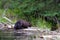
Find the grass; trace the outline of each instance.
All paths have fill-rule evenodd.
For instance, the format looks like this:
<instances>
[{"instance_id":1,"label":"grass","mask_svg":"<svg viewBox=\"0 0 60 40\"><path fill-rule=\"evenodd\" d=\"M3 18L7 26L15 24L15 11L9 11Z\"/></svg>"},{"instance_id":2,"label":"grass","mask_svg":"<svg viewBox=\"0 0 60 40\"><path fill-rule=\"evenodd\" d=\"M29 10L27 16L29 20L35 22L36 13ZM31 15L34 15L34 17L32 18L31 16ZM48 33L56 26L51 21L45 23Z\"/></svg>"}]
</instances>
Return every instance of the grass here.
<instances>
[{"instance_id":1,"label":"grass","mask_svg":"<svg viewBox=\"0 0 60 40\"><path fill-rule=\"evenodd\" d=\"M51 28L51 23L45 22L47 21L40 19L42 18L36 19L35 19L31 17L31 22L33 26L36 26L40 28ZM2 9L0 9L0 22L4 22L2 23L9 22L7 20L2 17L2 13L5 11ZM10 13L14 15L14 13L13 12L9 11L7 11L8 15L10 12L12 12ZM13 21L15 24L16 20L17 19L15 19L11 21ZM17 15L15 15L15 16L16 16ZM23 17L24 17L24 16L23 15Z\"/></svg>"},{"instance_id":2,"label":"grass","mask_svg":"<svg viewBox=\"0 0 60 40\"><path fill-rule=\"evenodd\" d=\"M34 25L33 26L41 28L42 28L46 29L44 28L50 29L51 27L51 23L49 23L44 20L43 21L40 17L40 19L35 19L37 20L34 19L30 22Z\"/></svg>"}]
</instances>

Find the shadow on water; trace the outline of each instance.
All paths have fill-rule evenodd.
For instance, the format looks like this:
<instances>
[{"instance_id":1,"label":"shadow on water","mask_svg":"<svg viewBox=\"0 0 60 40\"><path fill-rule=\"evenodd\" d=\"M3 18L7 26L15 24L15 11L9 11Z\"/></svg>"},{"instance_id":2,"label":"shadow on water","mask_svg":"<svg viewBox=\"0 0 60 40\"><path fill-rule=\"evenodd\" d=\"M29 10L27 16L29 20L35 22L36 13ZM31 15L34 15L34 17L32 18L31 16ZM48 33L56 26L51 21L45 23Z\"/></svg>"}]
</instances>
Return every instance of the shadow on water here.
<instances>
[{"instance_id":1,"label":"shadow on water","mask_svg":"<svg viewBox=\"0 0 60 40\"><path fill-rule=\"evenodd\" d=\"M32 40L33 37L31 37L33 36L28 33L19 32L19 34L17 31L13 30L0 30L0 40Z\"/></svg>"}]
</instances>

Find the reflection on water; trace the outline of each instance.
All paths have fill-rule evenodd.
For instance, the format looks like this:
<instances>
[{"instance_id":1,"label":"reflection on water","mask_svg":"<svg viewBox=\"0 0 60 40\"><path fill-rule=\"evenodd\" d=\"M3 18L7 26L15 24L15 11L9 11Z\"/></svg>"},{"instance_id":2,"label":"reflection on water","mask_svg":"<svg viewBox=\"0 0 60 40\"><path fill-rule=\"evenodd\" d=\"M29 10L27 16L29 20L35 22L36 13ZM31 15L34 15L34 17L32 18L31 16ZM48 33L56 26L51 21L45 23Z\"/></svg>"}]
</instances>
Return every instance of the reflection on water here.
<instances>
[{"instance_id":1,"label":"reflection on water","mask_svg":"<svg viewBox=\"0 0 60 40\"><path fill-rule=\"evenodd\" d=\"M26 33L15 33L14 35L16 40L32 40L32 36L30 35L26 35Z\"/></svg>"},{"instance_id":2,"label":"reflection on water","mask_svg":"<svg viewBox=\"0 0 60 40\"><path fill-rule=\"evenodd\" d=\"M31 36L30 33L23 33L19 32L19 33L13 30L4 30L2 31L1 29L0 34L0 40L33 40L32 34Z\"/></svg>"}]
</instances>

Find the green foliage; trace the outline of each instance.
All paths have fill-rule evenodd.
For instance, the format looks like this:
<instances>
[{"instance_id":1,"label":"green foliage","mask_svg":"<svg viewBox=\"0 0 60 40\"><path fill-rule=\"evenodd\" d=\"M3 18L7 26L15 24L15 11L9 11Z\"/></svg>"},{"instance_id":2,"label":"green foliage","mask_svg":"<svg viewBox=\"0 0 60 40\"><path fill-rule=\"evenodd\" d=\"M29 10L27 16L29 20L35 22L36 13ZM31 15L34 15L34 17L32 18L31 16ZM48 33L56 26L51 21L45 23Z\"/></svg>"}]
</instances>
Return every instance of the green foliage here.
<instances>
[{"instance_id":1,"label":"green foliage","mask_svg":"<svg viewBox=\"0 0 60 40\"><path fill-rule=\"evenodd\" d=\"M0 17L0 22L3 22L4 23L8 21L4 19L5 18Z\"/></svg>"},{"instance_id":2,"label":"green foliage","mask_svg":"<svg viewBox=\"0 0 60 40\"><path fill-rule=\"evenodd\" d=\"M57 18L58 18L58 21L60 19L60 3L57 3L55 0L2 0L0 1L0 9L5 9L8 8L7 12L6 12L7 15L6 15L8 18L11 18L13 15L15 18L12 18L13 19L15 20L16 17L16 20L19 20L19 19L24 19L31 22L33 24L33 27L35 25L35 26L38 25L38 26L42 26L43 25L43 26L45 25L47 26L46 24L48 24L50 22L46 23L45 21L42 21L42 19L41 18L46 16L54 17L56 14L58 17ZM43 16L41 17L41 16ZM44 19L43 19L44 20ZM40 21L40 22L39 22ZM43 22L44 22L44 23ZM45 24L46 23L46 24ZM43 24L44 24L44 25ZM50 24L49 25L50 25Z\"/></svg>"}]
</instances>

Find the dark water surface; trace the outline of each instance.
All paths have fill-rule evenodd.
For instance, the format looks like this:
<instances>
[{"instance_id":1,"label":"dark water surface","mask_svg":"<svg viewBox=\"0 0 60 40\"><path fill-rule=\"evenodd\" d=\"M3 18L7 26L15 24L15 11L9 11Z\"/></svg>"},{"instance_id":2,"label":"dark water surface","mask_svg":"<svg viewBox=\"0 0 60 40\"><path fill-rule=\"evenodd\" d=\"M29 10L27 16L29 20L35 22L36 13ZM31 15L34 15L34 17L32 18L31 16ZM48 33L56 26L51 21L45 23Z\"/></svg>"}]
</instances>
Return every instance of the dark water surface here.
<instances>
[{"instance_id":1,"label":"dark water surface","mask_svg":"<svg viewBox=\"0 0 60 40\"><path fill-rule=\"evenodd\" d=\"M28 33L23 32L19 32L15 30L11 29L6 29L8 30L0 30L0 40L32 40L33 36L31 35L29 34L31 33L26 32ZM21 29L20 31L22 31Z\"/></svg>"}]
</instances>

